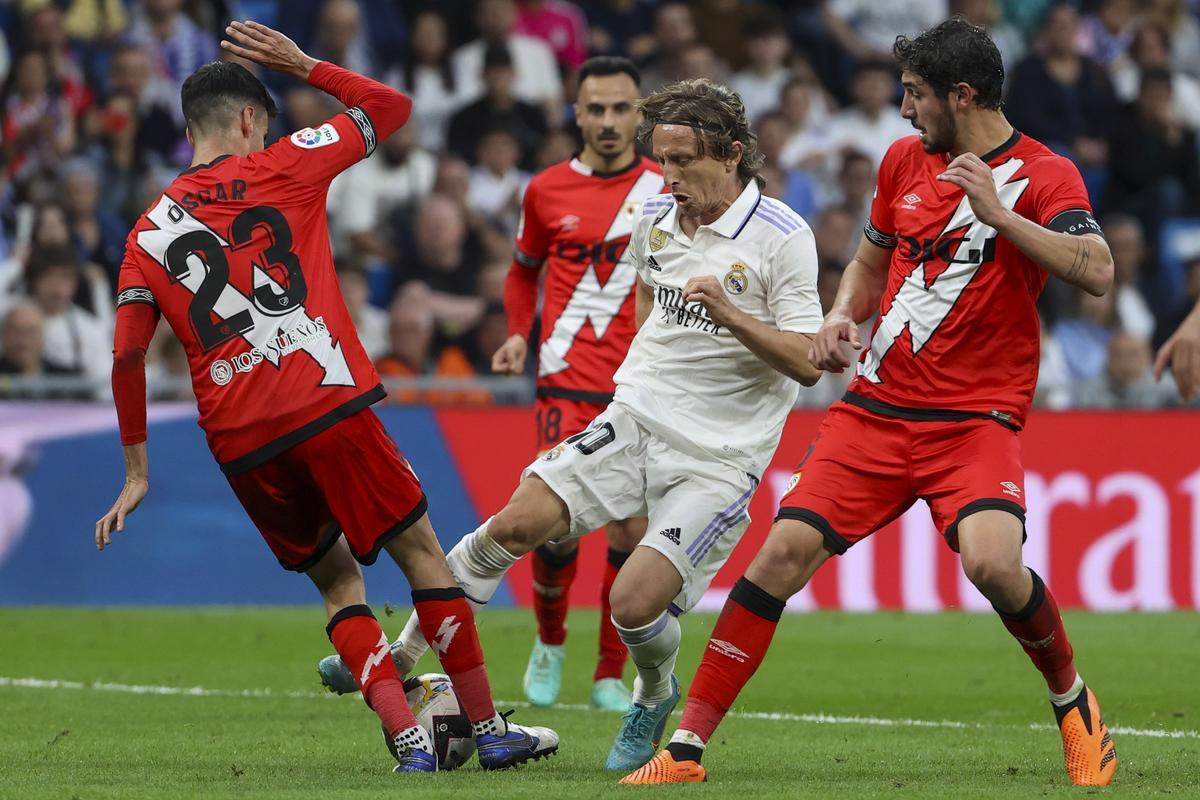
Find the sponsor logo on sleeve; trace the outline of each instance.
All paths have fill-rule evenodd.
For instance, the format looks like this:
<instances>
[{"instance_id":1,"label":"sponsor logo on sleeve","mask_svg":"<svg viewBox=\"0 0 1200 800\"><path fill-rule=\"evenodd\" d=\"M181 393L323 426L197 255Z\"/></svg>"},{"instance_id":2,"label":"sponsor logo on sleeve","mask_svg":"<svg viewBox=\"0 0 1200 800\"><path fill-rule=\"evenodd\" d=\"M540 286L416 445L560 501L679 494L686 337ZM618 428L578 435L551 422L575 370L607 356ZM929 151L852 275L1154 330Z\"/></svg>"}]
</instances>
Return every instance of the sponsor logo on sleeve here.
<instances>
[{"instance_id":1,"label":"sponsor logo on sleeve","mask_svg":"<svg viewBox=\"0 0 1200 800\"><path fill-rule=\"evenodd\" d=\"M650 251L657 252L663 249L666 245L669 237L666 232L656 228L653 228L650 234L649 241Z\"/></svg>"},{"instance_id":2,"label":"sponsor logo on sleeve","mask_svg":"<svg viewBox=\"0 0 1200 800\"><path fill-rule=\"evenodd\" d=\"M659 535L662 536L674 544L679 546L681 543L681 528L677 527L671 527L659 531Z\"/></svg>"},{"instance_id":3,"label":"sponsor logo on sleeve","mask_svg":"<svg viewBox=\"0 0 1200 800\"><path fill-rule=\"evenodd\" d=\"M335 127L330 123L326 123L317 128L304 128L292 134L291 141L299 147L306 149L313 149L333 144L339 141L340 137Z\"/></svg>"}]
</instances>

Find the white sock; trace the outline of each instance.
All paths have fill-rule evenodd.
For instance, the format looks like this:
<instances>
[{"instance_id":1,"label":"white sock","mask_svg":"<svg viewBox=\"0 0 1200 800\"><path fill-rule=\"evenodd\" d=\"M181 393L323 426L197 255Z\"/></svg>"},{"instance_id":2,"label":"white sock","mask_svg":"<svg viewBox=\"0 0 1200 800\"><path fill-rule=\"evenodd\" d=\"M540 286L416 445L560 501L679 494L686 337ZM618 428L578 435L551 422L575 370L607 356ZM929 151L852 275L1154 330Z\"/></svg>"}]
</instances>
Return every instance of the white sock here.
<instances>
[{"instance_id":1,"label":"white sock","mask_svg":"<svg viewBox=\"0 0 1200 800\"><path fill-rule=\"evenodd\" d=\"M1051 702L1055 705L1061 707L1069 704L1075 701L1083 690L1085 684L1081 676L1077 673L1076 677L1074 682L1068 691L1062 694L1057 694L1053 692L1048 692Z\"/></svg>"},{"instance_id":2,"label":"white sock","mask_svg":"<svg viewBox=\"0 0 1200 800\"><path fill-rule=\"evenodd\" d=\"M670 743L677 743L695 747L701 750L706 749L706 744L696 733L682 729L677 729L670 739Z\"/></svg>"},{"instance_id":3,"label":"white sock","mask_svg":"<svg viewBox=\"0 0 1200 800\"><path fill-rule=\"evenodd\" d=\"M490 518L475 531L464 537L447 555L447 561L451 572L469 600L476 604L476 608L488 602L494 594L506 572L518 559L487 534Z\"/></svg>"},{"instance_id":4,"label":"white sock","mask_svg":"<svg viewBox=\"0 0 1200 800\"><path fill-rule=\"evenodd\" d=\"M502 735L507 733L508 728L507 721L498 713L491 718L477 722L472 723L473 733L475 737L486 735Z\"/></svg>"},{"instance_id":5,"label":"white sock","mask_svg":"<svg viewBox=\"0 0 1200 800\"><path fill-rule=\"evenodd\" d=\"M637 628L625 628L613 621L621 639L629 649L630 656L637 669L632 698L634 702L649 706L667 700L671 695L671 678L678 653L681 636L680 624L676 618L665 610L660 617L645 626Z\"/></svg>"},{"instance_id":6,"label":"white sock","mask_svg":"<svg viewBox=\"0 0 1200 800\"><path fill-rule=\"evenodd\" d=\"M430 736L423 726L419 724L399 732L393 738L397 750L402 756L415 750L433 754L434 748Z\"/></svg>"},{"instance_id":7,"label":"white sock","mask_svg":"<svg viewBox=\"0 0 1200 800\"><path fill-rule=\"evenodd\" d=\"M490 518L475 531L462 538L446 556L450 571L476 611L490 600L506 572L518 559L487 535ZM391 649L401 673L407 675L428 648L415 611L410 616L401 634L392 645Z\"/></svg>"}]
</instances>

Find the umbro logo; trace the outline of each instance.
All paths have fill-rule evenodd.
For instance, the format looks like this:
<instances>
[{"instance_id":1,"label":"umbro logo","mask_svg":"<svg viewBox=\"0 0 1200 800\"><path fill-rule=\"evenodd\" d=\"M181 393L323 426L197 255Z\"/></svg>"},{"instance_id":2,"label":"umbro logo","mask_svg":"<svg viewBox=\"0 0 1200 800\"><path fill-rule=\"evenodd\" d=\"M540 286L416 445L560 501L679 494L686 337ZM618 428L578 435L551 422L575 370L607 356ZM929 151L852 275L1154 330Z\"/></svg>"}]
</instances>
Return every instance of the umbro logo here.
<instances>
[{"instance_id":1,"label":"umbro logo","mask_svg":"<svg viewBox=\"0 0 1200 800\"><path fill-rule=\"evenodd\" d=\"M656 271L661 271L661 267L653 256L649 256L647 263L649 269Z\"/></svg>"},{"instance_id":2,"label":"umbro logo","mask_svg":"<svg viewBox=\"0 0 1200 800\"><path fill-rule=\"evenodd\" d=\"M919 204L922 202L922 198L916 193L909 193L902 198L906 203L900 207L905 209L912 210Z\"/></svg>"},{"instance_id":3,"label":"umbro logo","mask_svg":"<svg viewBox=\"0 0 1200 800\"><path fill-rule=\"evenodd\" d=\"M681 528L677 527L673 527L671 528L667 528L659 532L659 535L663 536L676 545L681 545Z\"/></svg>"},{"instance_id":4,"label":"umbro logo","mask_svg":"<svg viewBox=\"0 0 1200 800\"><path fill-rule=\"evenodd\" d=\"M741 663L746 663L749 655L728 641L711 639L708 644L708 648L719 654L735 660Z\"/></svg>"},{"instance_id":5,"label":"umbro logo","mask_svg":"<svg viewBox=\"0 0 1200 800\"><path fill-rule=\"evenodd\" d=\"M1009 481L1005 481L1000 483L1004 494L1010 495L1019 499L1021 495L1021 490L1020 486L1013 482Z\"/></svg>"}]
</instances>

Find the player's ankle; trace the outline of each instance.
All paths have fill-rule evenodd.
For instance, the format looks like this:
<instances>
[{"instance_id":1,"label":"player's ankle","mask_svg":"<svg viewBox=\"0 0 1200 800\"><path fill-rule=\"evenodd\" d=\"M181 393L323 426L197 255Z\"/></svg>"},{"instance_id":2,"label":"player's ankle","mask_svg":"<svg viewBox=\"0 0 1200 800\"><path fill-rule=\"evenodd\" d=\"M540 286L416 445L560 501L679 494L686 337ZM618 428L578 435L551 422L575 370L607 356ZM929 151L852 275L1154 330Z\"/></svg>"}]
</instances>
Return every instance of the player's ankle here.
<instances>
[{"instance_id":1,"label":"player's ankle","mask_svg":"<svg viewBox=\"0 0 1200 800\"><path fill-rule=\"evenodd\" d=\"M700 764L706 746L705 742L697 735L690 731L679 729L673 735L666 749L676 761L693 761Z\"/></svg>"}]
</instances>

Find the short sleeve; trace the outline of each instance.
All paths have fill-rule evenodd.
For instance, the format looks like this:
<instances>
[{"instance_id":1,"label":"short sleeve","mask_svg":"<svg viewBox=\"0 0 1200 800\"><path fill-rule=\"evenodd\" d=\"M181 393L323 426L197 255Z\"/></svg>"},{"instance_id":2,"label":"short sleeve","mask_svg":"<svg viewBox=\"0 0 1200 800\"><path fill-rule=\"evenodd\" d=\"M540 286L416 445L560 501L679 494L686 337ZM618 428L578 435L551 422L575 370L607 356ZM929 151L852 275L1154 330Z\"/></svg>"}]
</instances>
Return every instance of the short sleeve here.
<instances>
[{"instance_id":1,"label":"short sleeve","mask_svg":"<svg viewBox=\"0 0 1200 800\"><path fill-rule=\"evenodd\" d=\"M1030 203L1029 218L1046 228L1060 232L1079 234L1089 233L1100 234L1100 229L1093 216L1093 211L1086 187L1078 170L1069 159L1057 156L1033 166L1030 172Z\"/></svg>"},{"instance_id":2,"label":"short sleeve","mask_svg":"<svg viewBox=\"0 0 1200 800\"><path fill-rule=\"evenodd\" d=\"M770 260L767 275L767 303L775 320L776 327L781 331L804 333L817 333L823 321L823 314L817 289L818 261L814 235L810 229L805 227L787 237Z\"/></svg>"},{"instance_id":3,"label":"short sleeve","mask_svg":"<svg viewBox=\"0 0 1200 800\"><path fill-rule=\"evenodd\" d=\"M871 243L884 248L894 248L897 244L894 214L894 207L896 179L895 172L898 161L897 149L904 140L900 140L889 148L881 162L877 176L876 188L872 199L869 220L863 233Z\"/></svg>"},{"instance_id":4,"label":"short sleeve","mask_svg":"<svg viewBox=\"0 0 1200 800\"><path fill-rule=\"evenodd\" d=\"M528 268L540 268L546 260L550 244L550 232L539 217L537 211L538 180L529 181L524 193L514 248L514 260Z\"/></svg>"},{"instance_id":5,"label":"short sleeve","mask_svg":"<svg viewBox=\"0 0 1200 800\"><path fill-rule=\"evenodd\" d=\"M629 244L626 251L634 266L641 281L648 285L654 285L646 259L646 240L657 214L648 214L639 209L639 215L635 221Z\"/></svg>"},{"instance_id":6,"label":"short sleeve","mask_svg":"<svg viewBox=\"0 0 1200 800\"><path fill-rule=\"evenodd\" d=\"M377 144L376 130L369 116L360 107L353 107L314 128L303 128L276 142L266 149L261 158L275 170L299 182L316 187L327 187L335 176L373 153Z\"/></svg>"}]
</instances>

